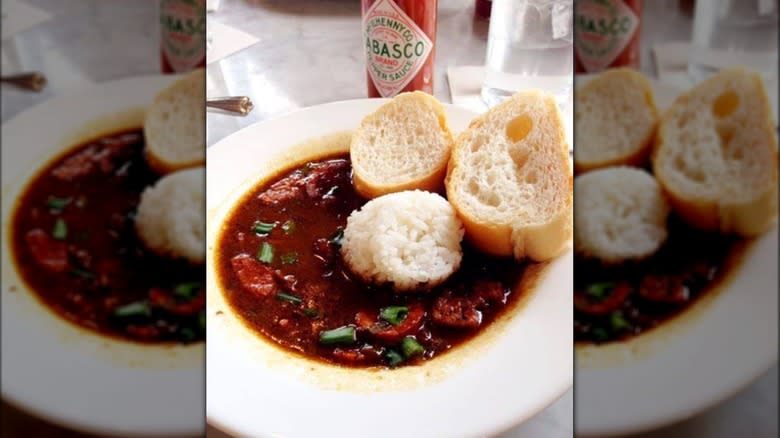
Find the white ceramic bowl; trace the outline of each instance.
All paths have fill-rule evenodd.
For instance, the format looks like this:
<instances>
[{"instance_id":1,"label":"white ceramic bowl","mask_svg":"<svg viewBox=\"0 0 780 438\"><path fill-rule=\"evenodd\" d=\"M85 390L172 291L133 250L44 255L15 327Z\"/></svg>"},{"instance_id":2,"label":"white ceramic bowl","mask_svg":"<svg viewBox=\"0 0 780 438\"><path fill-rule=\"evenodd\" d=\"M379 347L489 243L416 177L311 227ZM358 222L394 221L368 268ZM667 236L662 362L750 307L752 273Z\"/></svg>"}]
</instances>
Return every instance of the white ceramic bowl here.
<instances>
[{"instance_id":1,"label":"white ceramic bowl","mask_svg":"<svg viewBox=\"0 0 780 438\"><path fill-rule=\"evenodd\" d=\"M575 430L578 436L614 436L650 430L688 418L709 408L732 395L759 377L777 362L778 280L777 228L753 242L738 267L719 288L704 297L680 315L649 332L626 342L576 348ZM667 108L681 91L677 88L652 80L657 105L662 109ZM579 86L593 76L577 77Z\"/></svg>"},{"instance_id":2,"label":"white ceramic bowl","mask_svg":"<svg viewBox=\"0 0 780 438\"><path fill-rule=\"evenodd\" d=\"M56 97L23 113L3 125L2 134L2 371L2 396L8 402L57 424L94 433L146 436L175 436L200 434L203 430L204 381L204 344L189 346L149 346L113 339L79 328L54 314L28 290L16 271L11 254L10 224L16 199L37 171L62 151L99 134L143 125L143 110L176 76L152 76L132 78L90 86L73 95Z\"/></svg>"},{"instance_id":3,"label":"white ceramic bowl","mask_svg":"<svg viewBox=\"0 0 780 438\"><path fill-rule=\"evenodd\" d=\"M237 318L224 299L215 278L214 245L220 227L234 203L262 177L292 161L316 157L315 148L295 145L333 132L356 129L361 119L384 101L376 99L339 102L312 107L247 127L216 144L208 150L207 199L207 277L208 291L207 314L207 420L216 427L237 435L286 438L318 436L360 437L395 437L400 433L417 437L465 437L497 433L525 420L552 403L572 385L572 253L553 261L526 302L468 343L421 366L381 371L341 368L290 355L251 332ZM450 124L456 132L464 129L475 114L447 105Z\"/></svg>"}]
</instances>

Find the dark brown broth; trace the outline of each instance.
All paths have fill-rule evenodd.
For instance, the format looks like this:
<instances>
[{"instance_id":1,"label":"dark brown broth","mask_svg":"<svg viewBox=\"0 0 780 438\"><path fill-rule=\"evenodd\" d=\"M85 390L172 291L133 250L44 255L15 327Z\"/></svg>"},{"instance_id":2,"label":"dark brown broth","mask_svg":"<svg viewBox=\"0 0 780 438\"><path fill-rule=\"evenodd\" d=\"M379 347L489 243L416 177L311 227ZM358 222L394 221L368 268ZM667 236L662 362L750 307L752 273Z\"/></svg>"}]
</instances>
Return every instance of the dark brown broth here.
<instances>
[{"instance_id":1,"label":"dark brown broth","mask_svg":"<svg viewBox=\"0 0 780 438\"><path fill-rule=\"evenodd\" d=\"M644 261L604 267L599 261L576 257L575 262L575 316L574 327L575 343L605 343L626 340L648 331L683 312L704 296L710 293L720 285L737 264L747 244L733 236L696 230L673 216L669 219L669 234L666 242L657 253ZM625 287L626 295L623 299L617 299L614 289L606 293L607 298L595 299L587 293L589 286L608 283ZM602 315L593 314L601 307L614 309ZM644 293L640 293L643 283L645 287Z\"/></svg>"},{"instance_id":2,"label":"dark brown broth","mask_svg":"<svg viewBox=\"0 0 780 438\"><path fill-rule=\"evenodd\" d=\"M205 337L205 302L202 289L192 302L182 298L173 298L171 293L177 284L193 282L204 284L203 266L190 266L184 261L162 258L148 251L139 240L134 230L134 216L142 191L160 178L148 167L144 157L144 132L139 128L120 132L86 142L69 150L46 166L31 182L17 203L13 219L13 252L17 268L30 289L54 312L77 325L108 335L141 342L202 341ZM33 253L27 235L35 230L43 232L46 247L67 246L67 269L56 273L42 265L39 257ZM175 305L185 304L195 309L187 312L172 312L165 306L150 305L150 315L116 316L117 309L125 304L137 302L150 303L150 292L155 288ZM54 174L80 153L94 158L94 167L69 181L59 178ZM66 223L67 235L63 240L52 239L57 219ZM50 208L51 197L70 200L61 211ZM114 158L101 161L96 157L110 149Z\"/></svg>"},{"instance_id":3,"label":"dark brown broth","mask_svg":"<svg viewBox=\"0 0 780 438\"><path fill-rule=\"evenodd\" d=\"M411 359L406 363L418 363L446 352L476 335L515 303L527 291L513 290L527 267L511 260L489 257L465 245L461 269L444 284L428 292L396 294L387 287L371 286L356 278L344 264L337 251L331 263L324 263L313 248L318 239L328 239L345 226L348 215L366 202L354 190L351 183L349 166L341 170L335 189L322 190L332 193L332 199L326 202L305 195L271 206L261 197L274 191L270 188L281 181L297 179L311 167L338 160L349 161L346 155L319 160L297 169L290 169L260 185L243 198L229 216L220 233L217 246L217 263L221 288L229 303L244 322L255 331L286 349L314 359L351 366L379 366L387 364L384 355L389 350L398 348L397 343L378 340L365 331L358 331L358 343L352 347L326 346L319 344L320 331L356 324L356 315L361 312L376 316L381 308L391 305L421 304L426 311L422 325L412 333L425 348L424 356ZM481 280L500 281L505 301L481 310L482 322L478 329L456 329L435 325L431 318L431 306L436 299L448 291L456 296L468 295L473 284ZM293 276L295 280L293 288L277 283L276 291L292 294L303 301L299 304L282 301L274 294L259 296L244 287L230 260L243 254L255 257L264 241L274 246L275 256L270 268L277 270L276 277ZM260 235L251 231L256 221L278 224L268 235ZM281 254L297 253L297 263L281 264ZM362 359L339 355L336 349L362 353ZM287 221L295 222L295 232L288 234L280 226Z\"/></svg>"}]
</instances>

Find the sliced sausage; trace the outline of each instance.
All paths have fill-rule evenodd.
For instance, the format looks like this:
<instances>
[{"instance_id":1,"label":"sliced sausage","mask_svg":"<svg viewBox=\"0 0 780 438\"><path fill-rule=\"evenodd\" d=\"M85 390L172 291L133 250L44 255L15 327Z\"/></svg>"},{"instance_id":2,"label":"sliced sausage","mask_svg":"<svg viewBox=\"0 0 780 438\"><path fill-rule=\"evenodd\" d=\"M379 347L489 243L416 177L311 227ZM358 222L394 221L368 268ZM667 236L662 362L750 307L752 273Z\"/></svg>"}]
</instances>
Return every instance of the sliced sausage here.
<instances>
[{"instance_id":1,"label":"sliced sausage","mask_svg":"<svg viewBox=\"0 0 780 438\"><path fill-rule=\"evenodd\" d=\"M287 202L302 197L303 193L300 180L294 176L290 176L280 180L273 184L265 191L256 198L265 205L274 205L283 202Z\"/></svg>"},{"instance_id":2,"label":"sliced sausage","mask_svg":"<svg viewBox=\"0 0 780 438\"><path fill-rule=\"evenodd\" d=\"M476 281L472 287L471 297L477 308L483 308L498 305L505 304L507 298L504 286L498 281L485 279Z\"/></svg>"},{"instance_id":3,"label":"sliced sausage","mask_svg":"<svg viewBox=\"0 0 780 438\"><path fill-rule=\"evenodd\" d=\"M320 198L327 194L333 189L341 184L348 182L348 176L349 162L345 160L332 160L312 165L305 179L305 186L306 194L312 198Z\"/></svg>"},{"instance_id":4,"label":"sliced sausage","mask_svg":"<svg viewBox=\"0 0 780 438\"><path fill-rule=\"evenodd\" d=\"M188 300L182 300L175 297L167 290L156 287L152 287L149 292L149 300L152 306L157 307L178 315L189 316L195 315L205 308L205 292L203 288L192 298Z\"/></svg>"},{"instance_id":5,"label":"sliced sausage","mask_svg":"<svg viewBox=\"0 0 780 438\"><path fill-rule=\"evenodd\" d=\"M639 295L647 300L657 302L675 304L681 304L687 302L690 297L690 292L685 283L682 275L673 275L647 274L642 279L639 289Z\"/></svg>"},{"instance_id":6,"label":"sliced sausage","mask_svg":"<svg viewBox=\"0 0 780 438\"><path fill-rule=\"evenodd\" d=\"M52 175L57 178L64 181L72 181L90 174L98 170L103 173L109 173L114 171L118 163L125 161L131 156L133 152L132 143L126 143L118 141L101 147L93 146L88 148L70 157L52 171Z\"/></svg>"},{"instance_id":7,"label":"sliced sausage","mask_svg":"<svg viewBox=\"0 0 780 438\"><path fill-rule=\"evenodd\" d=\"M160 332L158 328L152 325L128 325L125 329L126 332L133 337L148 340L152 340L160 338Z\"/></svg>"},{"instance_id":8,"label":"sliced sausage","mask_svg":"<svg viewBox=\"0 0 780 438\"><path fill-rule=\"evenodd\" d=\"M59 273L69 271L70 267L67 244L63 242L54 239L41 229L34 229L27 232L25 236L25 240L32 255L38 264L43 268L51 272Z\"/></svg>"},{"instance_id":9,"label":"sliced sausage","mask_svg":"<svg viewBox=\"0 0 780 438\"><path fill-rule=\"evenodd\" d=\"M231 263L234 271L242 285L244 287L251 292L259 296L267 296L273 293L276 289L273 270L247 254L239 254L231 259Z\"/></svg>"},{"instance_id":10,"label":"sliced sausage","mask_svg":"<svg viewBox=\"0 0 780 438\"><path fill-rule=\"evenodd\" d=\"M476 307L475 301L467 297L459 296L454 296L450 294L446 294L437 298L434 302L432 310L432 319L438 325L452 328L465 329L474 329L479 327L482 321L482 313Z\"/></svg>"},{"instance_id":11,"label":"sliced sausage","mask_svg":"<svg viewBox=\"0 0 780 438\"><path fill-rule=\"evenodd\" d=\"M52 175L57 178L64 181L71 181L89 174L95 169L95 163L93 160L97 152L96 147L90 147L77 154L70 157L61 164L52 170Z\"/></svg>"},{"instance_id":12,"label":"sliced sausage","mask_svg":"<svg viewBox=\"0 0 780 438\"><path fill-rule=\"evenodd\" d=\"M621 308L633 290L632 286L624 281L616 284L609 290L604 298L600 299L594 299L587 296L585 290L581 289L574 290L574 304L576 309L584 313L597 316L606 315Z\"/></svg>"},{"instance_id":13,"label":"sliced sausage","mask_svg":"<svg viewBox=\"0 0 780 438\"><path fill-rule=\"evenodd\" d=\"M356 322L359 328L367 332L373 337L379 340L389 343L395 343L400 342L406 335L412 335L417 332L422 324L425 314L425 310L423 306L417 302L408 306L408 312L406 318L397 325L393 325L385 321L378 321L376 316L370 314L365 312L359 312L356 316Z\"/></svg>"}]
</instances>

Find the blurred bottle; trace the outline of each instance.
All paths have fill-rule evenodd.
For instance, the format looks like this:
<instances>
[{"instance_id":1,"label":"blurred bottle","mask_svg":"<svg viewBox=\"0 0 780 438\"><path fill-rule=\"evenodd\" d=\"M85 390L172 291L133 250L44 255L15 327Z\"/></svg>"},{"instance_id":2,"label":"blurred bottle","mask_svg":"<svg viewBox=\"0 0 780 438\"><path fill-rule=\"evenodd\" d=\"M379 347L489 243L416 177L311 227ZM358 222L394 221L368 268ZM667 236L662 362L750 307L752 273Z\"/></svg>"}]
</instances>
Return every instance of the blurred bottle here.
<instances>
[{"instance_id":1,"label":"blurred bottle","mask_svg":"<svg viewBox=\"0 0 780 438\"><path fill-rule=\"evenodd\" d=\"M437 0L362 0L362 27L366 59L368 90L368 97L392 97L402 92L419 90L431 94L433 93L433 83L437 13Z\"/></svg>"},{"instance_id":2,"label":"blurred bottle","mask_svg":"<svg viewBox=\"0 0 780 438\"><path fill-rule=\"evenodd\" d=\"M491 14L492 0L476 0L475 9L475 16L482 18L489 19Z\"/></svg>"},{"instance_id":3,"label":"blurred bottle","mask_svg":"<svg viewBox=\"0 0 780 438\"><path fill-rule=\"evenodd\" d=\"M642 0L577 0L575 6L574 41L575 53L575 72L580 73L597 73L608 68L625 66L639 69L640 57L640 28L642 4Z\"/></svg>"},{"instance_id":4,"label":"blurred bottle","mask_svg":"<svg viewBox=\"0 0 780 438\"><path fill-rule=\"evenodd\" d=\"M163 73L180 73L189 71L206 65L206 0L159 0L161 67Z\"/></svg>"},{"instance_id":5,"label":"blurred bottle","mask_svg":"<svg viewBox=\"0 0 780 438\"><path fill-rule=\"evenodd\" d=\"M492 7L489 30L485 79L482 90L482 99L490 108L521 89L538 88L555 95L561 106L568 100L573 81L572 74L573 56L572 52L573 32L572 28L573 0L494 0Z\"/></svg>"}]
</instances>

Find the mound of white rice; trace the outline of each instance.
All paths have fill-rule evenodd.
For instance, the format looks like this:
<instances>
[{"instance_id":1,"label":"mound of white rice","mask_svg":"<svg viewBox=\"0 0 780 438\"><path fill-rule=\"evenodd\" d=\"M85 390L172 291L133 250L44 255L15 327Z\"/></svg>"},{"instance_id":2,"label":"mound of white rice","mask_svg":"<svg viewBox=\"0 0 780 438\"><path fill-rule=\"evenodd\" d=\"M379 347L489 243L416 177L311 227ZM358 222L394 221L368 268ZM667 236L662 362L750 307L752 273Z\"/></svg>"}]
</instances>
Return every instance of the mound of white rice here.
<instances>
[{"instance_id":1,"label":"mound of white rice","mask_svg":"<svg viewBox=\"0 0 780 438\"><path fill-rule=\"evenodd\" d=\"M429 288L444 282L460 265L462 254L460 243L464 234L463 225L450 204L442 197L433 193L416 190L393 193L375 198L353 213L348 218L341 250L344 259L353 272L367 281L379 284L392 283L395 290L404 291Z\"/></svg>"},{"instance_id":2,"label":"mound of white rice","mask_svg":"<svg viewBox=\"0 0 780 438\"><path fill-rule=\"evenodd\" d=\"M205 167L199 167L171 173L162 178L153 186L147 187L142 194L135 221L136 230L140 238L149 249L158 254L175 258L184 258L195 264L205 263L205 199L204 195L205 177Z\"/></svg>"}]
</instances>

